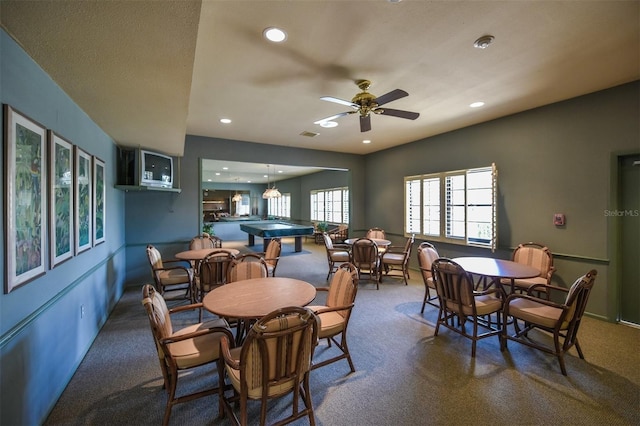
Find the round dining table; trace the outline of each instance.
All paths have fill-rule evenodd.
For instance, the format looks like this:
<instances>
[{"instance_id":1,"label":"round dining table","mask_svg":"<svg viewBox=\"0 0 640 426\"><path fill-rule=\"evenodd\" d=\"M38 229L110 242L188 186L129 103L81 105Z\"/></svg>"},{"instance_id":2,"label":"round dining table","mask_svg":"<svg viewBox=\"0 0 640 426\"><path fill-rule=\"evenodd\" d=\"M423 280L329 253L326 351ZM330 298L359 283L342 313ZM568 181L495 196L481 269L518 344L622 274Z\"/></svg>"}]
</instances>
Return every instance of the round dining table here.
<instances>
[{"instance_id":1,"label":"round dining table","mask_svg":"<svg viewBox=\"0 0 640 426\"><path fill-rule=\"evenodd\" d=\"M193 261L195 262L204 260L208 255L214 252L228 252L235 256L237 256L240 252L239 250L231 248L208 248L202 249L188 250L176 253L174 257L181 260Z\"/></svg>"},{"instance_id":2,"label":"round dining table","mask_svg":"<svg viewBox=\"0 0 640 426\"><path fill-rule=\"evenodd\" d=\"M391 241L386 239L368 238L371 240L378 246L383 248L387 247L391 245ZM353 245L354 242L361 238L349 238L351 239L346 239L344 242L349 245ZM362 237L362 238L366 238L367 237Z\"/></svg>"},{"instance_id":3,"label":"round dining table","mask_svg":"<svg viewBox=\"0 0 640 426\"><path fill-rule=\"evenodd\" d=\"M275 310L289 306L305 306L316 298L316 288L310 283L297 279L282 277L262 277L228 283L213 290L206 295L203 300L203 305L205 309L221 317L252 319L258 319Z\"/></svg>"},{"instance_id":4,"label":"round dining table","mask_svg":"<svg viewBox=\"0 0 640 426\"><path fill-rule=\"evenodd\" d=\"M507 279L511 280L511 292L514 289L513 280L518 279L523 279L536 277L540 275L540 271L533 267L508 260L485 257L460 257L451 259L468 272L472 274L481 276L484 279L488 278L500 285L500 279Z\"/></svg>"},{"instance_id":5,"label":"round dining table","mask_svg":"<svg viewBox=\"0 0 640 426\"><path fill-rule=\"evenodd\" d=\"M228 283L212 290L203 299L203 307L210 312L225 318L233 318L238 320L236 343L240 344L246 334L251 323L278 309L290 306L306 306L316 298L316 288L310 283L297 279L282 277L262 277Z\"/></svg>"}]
</instances>

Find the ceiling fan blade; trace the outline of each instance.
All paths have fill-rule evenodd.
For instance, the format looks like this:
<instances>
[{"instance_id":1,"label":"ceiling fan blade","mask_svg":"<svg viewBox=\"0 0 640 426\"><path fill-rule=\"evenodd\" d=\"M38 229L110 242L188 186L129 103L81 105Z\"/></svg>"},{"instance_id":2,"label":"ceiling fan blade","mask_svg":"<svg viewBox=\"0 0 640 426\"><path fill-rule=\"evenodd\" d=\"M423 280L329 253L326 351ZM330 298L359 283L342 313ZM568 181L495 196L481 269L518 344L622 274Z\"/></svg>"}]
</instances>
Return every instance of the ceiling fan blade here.
<instances>
[{"instance_id":1,"label":"ceiling fan blade","mask_svg":"<svg viewBox=\"0 0 640 426\"><path fill-rule=\"evenodd\" d=\"M360 124L361 132L366 132L371 130L371 122L370 115L365 115L367 116L360 116Z\"/></svg>"},{"instance_id":2,"label":"ceiling fan blade","mask_svg":"<svg viewBox=\"0 0 640 426\"><path fill-rule=\"evenodd\" d=\"M326 96L319 98L322 100L336 103L348 106L355 108L359 108L359 105L356 104L350 101L328 96Z\"/></svg>"},{"instance_id":3,"label":"ceiling fan blade","mask_svg":"<svg viewBox=\"0 0 640 426\"><path fill-rule=\"evenodd\" d=\"M381 109L374 111L379 114L414 120L418 118L420 114L416 112L413 112L395 109L381 108Z\"/></svg>"},{"instance_id":4,"label":"ceiling fan blade","mask_svg":"<svg viewBox=\"0 0 640 426\"><path fill-rule=\"evenodd\" d=\"M338 118L351 114L355 113L355 111L347 111L349 112L345 112L330 116L319 120L314 122L314 124L320 124L324 122L331 121Z\"/></svg>"},{"instance_id":5,"label":"ceiling fan blade","mask_svg":"<svg viewBox=\"0 0 640 426\"><path fill-rule=\"evenodd\" d=\"M408 96L408 93L400 89L396 89L381 96L376 98L375 102L380 106L392 101Z\"/></svg>"}]
</instances>

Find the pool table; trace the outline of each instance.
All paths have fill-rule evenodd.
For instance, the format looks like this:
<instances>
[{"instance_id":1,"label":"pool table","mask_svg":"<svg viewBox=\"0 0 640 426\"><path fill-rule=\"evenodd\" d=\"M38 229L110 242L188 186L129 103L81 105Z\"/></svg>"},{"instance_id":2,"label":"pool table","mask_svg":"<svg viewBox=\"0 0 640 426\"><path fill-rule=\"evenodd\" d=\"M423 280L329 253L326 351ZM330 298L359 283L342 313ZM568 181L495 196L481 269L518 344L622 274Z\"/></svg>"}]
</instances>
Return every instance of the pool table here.
<instances>
[{"instance_id":1,"label":"pool table","mask_svg":"<svg viewBox=\"0 0 640 426\"><path fill-rule=\"evenodd\" d=\"M295 237L295 252L300 252L302 249L302 237L308 235L313 235L314 227L310 225L309 226L293 224L282 222L266 221L264 222L257 222L249 224L240 224L240 229L248 234L248 245L251 246L255 245L255 236L263 237L263 251L265 251L271 239L278 237Z\"/></svg>"}]
</instances>

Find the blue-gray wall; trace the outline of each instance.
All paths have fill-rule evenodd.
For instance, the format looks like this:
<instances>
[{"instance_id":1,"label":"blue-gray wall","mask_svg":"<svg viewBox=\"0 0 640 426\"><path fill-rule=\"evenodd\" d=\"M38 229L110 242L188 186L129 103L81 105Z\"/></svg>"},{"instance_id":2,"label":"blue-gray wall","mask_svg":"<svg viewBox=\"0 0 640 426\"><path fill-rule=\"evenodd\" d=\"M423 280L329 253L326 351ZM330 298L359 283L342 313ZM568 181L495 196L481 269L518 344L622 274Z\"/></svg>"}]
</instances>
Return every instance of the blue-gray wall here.
<instances>
[{"instance_id":1,"label":"blue-gray wall","mask_svg":"<svg viewBox=\"0 0 640 426\"><path fill-rule=\"evenodd\" d=\"M578 277L592 268L597 269L599 275L588 305L588 312L614 321L617 314L616 256L613 227L618 218L605 216L605 210L615 210L616 174L612 167L612 158L619 154L640 153L640 82L636 82L462 129L366 156L367 171L367 182L364 209L367 213L365 220L367 224L379 226L392 234L403 236L403 221L397 211L389 206L403 206L402 182L404 176L487 166L494 162L498 170L498 257L509 258L512 250L521 242L534 241L545 244L552 250L557 271L553 279L555 284L567 287ZM487 254L487 250L438 243L440 254L450 257ZM565 213L567 222L563 227L553 226L553 213Z\"/></svg>"},{"instance_id":2,"label":"blue-gray wall","mask_svg":"<svg viewBox=\"0 0 640 426\"><path fill-rule=\"evenodd\" d=\"M15 289L9 294L0 293L0 424L13 425L39 424L43 421L72 376L121 294L125 276L124 225L124 195L114 188L116 150L113 140L96 125L4 31L0 31L0 102L9 105L93 155L106 162L106 241L51 269L47 268L45 275ZM3 277L6 281L5 266L6 236L3 229L0 260ZM2 198L2 223L6 220L5 197ZM5 183L5 164L2 160L0 178ZM81 320L81 306L84 306L84 315ZM3 147L7 144L3 137Z\"/></svg>"},{"instance_id":3,"label":"blue-gray wall","mask_svg":"<svg viewBox=\"0 0 640 426\"><path fill-rule=\"evenodd\" d=\"M4 32L0 31L0 99L107 163L107 241L46 272L43 276L0 297L0 424L37 424L43 422L120 296L124 283L137 286L151 279L143 247L150 242L169 254L183 248L188 240L199 232L201 212L200 160L204 158L346 169L351 193L351 232L359 233L372 226L384 227L394 241L403 238L403 177L409 175L497 164L499 175L499 256L507 257L511 248L521 241L536 240L548 244L556 254L557 282L564 285L593 266L600 272L588 309L591 314L615 321L617 295L615 237L616 217L605 217L604 210L616 208L616 154L640 152L640 84L636 82L365 156L188 136L180 166L181 193L145 192L124 192L114 189L116 149L112 140L76 106L44 72ZM293 219L309 220L308 190L332 186L343 178L318 174L277 183L280 189L302 198L292 210ZM441 255L453 256L485 251L441 244ZM553 227L550 216L558 211L567 214L567 227L560 229ZM5 272L5 231L0 262ZM80 306L85 305L85 317L80 319ZM4 163L0 178L4 181Z\"/></svg>"},{"instance_id":4,"label":"blue-gray wall","mask_svg":"<svg viewBox=\"0 0 640 426\"><path fill-rule=\"evenodd\" d=\"M352 189L352 207L351 226L364 227L364 211L353 206L363 206L365 181L364 168L364 156L286 147L196 136L187 136L185 145L184 156L180 161L182 190L179 194L154 192L150 193L132 192L126 194L127 282L136 286L149 275L149 268L143 248L149 243L155 245L164 256L183 250L191 238L199 233L201 212L201 191L200 164L202 159L208 159L275 164L336 168L350 172L321 172L325 180L314 175L293 180L278 182L278 187L281 191L292 192L292 219L298 221L309 220L309 199L301 200L293 194L308 194L309 189L325 188L327 183L345 182L335 178L335 174L347 175L347 183Z\"/></svg>"}]
</instances>

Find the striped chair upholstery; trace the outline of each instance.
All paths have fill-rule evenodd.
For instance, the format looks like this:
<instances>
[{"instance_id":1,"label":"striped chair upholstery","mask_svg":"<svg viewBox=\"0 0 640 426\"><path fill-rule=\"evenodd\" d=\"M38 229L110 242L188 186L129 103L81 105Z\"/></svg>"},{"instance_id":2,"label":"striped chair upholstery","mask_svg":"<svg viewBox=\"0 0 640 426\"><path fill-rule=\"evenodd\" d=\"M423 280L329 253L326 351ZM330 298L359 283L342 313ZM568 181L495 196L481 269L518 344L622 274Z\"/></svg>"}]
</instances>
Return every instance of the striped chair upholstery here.
<instances>
[{"instance_id":1,"label":"striped chair upholstery","mask_svg":"<svg viewBox=\"0 0 640 426\"><path fill-rule=\"evenodd\" d=\"M355 370L348 347L346 337L349 320L354 304L357 291L358 272L355 266L349 263L345 263L339 266L333 277L329 287L319 287L315 290L327 292L325 305L307 306L318 315L320 322L320 327L318 335L319 339L326 339L329 347L332 341L341 352L338 356L318 362L314 362L313 369L332 363L341 359L347 359L352 373ZM339 335L341 340L336 340Z\"/></svg>"}]
</instances>

